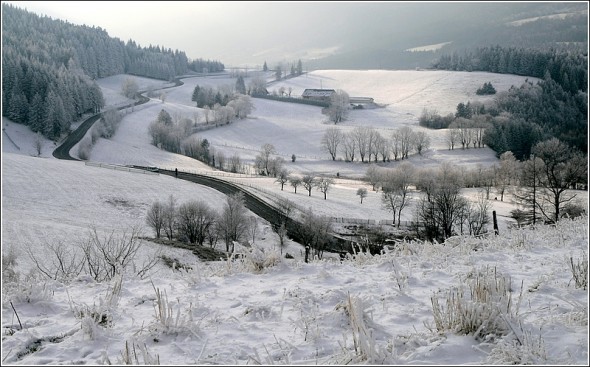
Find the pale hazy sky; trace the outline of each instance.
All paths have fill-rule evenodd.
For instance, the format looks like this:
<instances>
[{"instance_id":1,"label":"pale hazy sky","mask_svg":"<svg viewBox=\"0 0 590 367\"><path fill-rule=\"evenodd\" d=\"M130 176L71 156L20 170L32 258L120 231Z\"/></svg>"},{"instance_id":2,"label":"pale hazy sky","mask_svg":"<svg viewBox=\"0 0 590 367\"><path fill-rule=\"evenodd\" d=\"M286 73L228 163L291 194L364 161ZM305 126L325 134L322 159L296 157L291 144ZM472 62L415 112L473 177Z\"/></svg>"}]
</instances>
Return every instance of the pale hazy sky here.
<instances>
[{"instance_id":1,"label":"pale hazy sky","mask_svg":"<svg viewBox=\"0 0 590 367\"><path fill-rule=\"evenodd\" d=\"M404 49L452 41L453 34L465 34L465 30L457 27L471 23L477 25L494 20L493 13L511 14L519 2L490 2L474 1L443 2L423 1L414 2L380 1L333 1L136 1L5 1L28 11L77 24L100 27L108 32L109 36L118 38L125 42L131 39L142 46L154 45L184 51L190 59L202 58L220 61L227 66L261 66L266 60L269 64L280 61L293 62L299 59L308 60L325 56L337 50L344 52L353 47Z\"/></svg>"},{"instance_id":2,"label":"pale hazy sky","mask_svg":"<svg viewBox=\"0 0 590 367\"><path fill-rule=\"evenodd\" d=\"M207 58L220 61L229 66L256 64L260 65L265 61L289 61L313 58L342 47L345 41L365 32L379 31L380 27L403 26L407 29L412 26L410 19L417 12L410 3L388 2L264 2L198 1L187 2L177 1L113 2L105 1L6 1L34 13L79 24L101 27L111 36L126 41L132 39L142 46L155 45L185 51L189 58ZM423 3L419 5L433 6L434 4Z\"/></svg>"}]
</instances>

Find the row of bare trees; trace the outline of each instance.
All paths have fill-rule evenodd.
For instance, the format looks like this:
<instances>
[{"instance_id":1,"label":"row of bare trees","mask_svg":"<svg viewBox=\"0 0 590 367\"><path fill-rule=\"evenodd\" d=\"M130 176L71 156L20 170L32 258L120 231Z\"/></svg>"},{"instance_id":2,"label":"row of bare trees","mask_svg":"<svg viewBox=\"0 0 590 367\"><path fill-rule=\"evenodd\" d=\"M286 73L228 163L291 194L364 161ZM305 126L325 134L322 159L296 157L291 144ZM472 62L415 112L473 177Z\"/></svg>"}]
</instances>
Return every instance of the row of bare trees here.
<instances>
[{"instance_id":1,"label":"row of bare trees","mask_svg":"<svg viewBox=\"0 0 590 367\"><path fill-rule=\"evenodd\" d=\"M347 133L336 127L331 127L326 130L322 138L321 145L322 149L330 155L332 160L336 160L339 153L343 154L346 162L354 162L356 158L362 162L380 161L387 162L392 160L404 159L408 158L411 153L415 152L420 154L430 147L430 139L424 131L415 131L409 127L405 126L395 130L391 133L389 137L384 136L374 128L369 126L358 126Z\"/></svg>"},{"instance_id":2,"label":"row of bare trees","mask_svg":"<svg viewBox=\"0 0 590 367\"><path fill-rule=\"evenodd\" d=\"M374 191L382 189L381 198L383 207L393 213L393 223L399 226L402 210L408 206L410 190L415 189L424 193L416 206L415 217L424 227L424 235L429 239L443 240L456 233L463 234L477 235L484 233L489 222L490 198L491 189L495 188L502 202L508 190L520 208L512 212L513 218L520 224L534 224L538 222L554 223L564 216L577 216L584 212L584 208L575 203L576 192L571 190L581 185L587 187L587 163L581 153L576 152L554 137L535 146L531 158L523 162L516 160L510 151L501 155L499 163L488 168L479 167L468 170L460 170L447 163L436 169L429 168L417 169L408 162L403 162L393 168L380 168L372 165L366 170L365 181L372 185ZM464 187L478 187L483 188L475 202L470 202L460 194ZM367 192L356 192L363 200Z\"/></svg>"}]
</instances>

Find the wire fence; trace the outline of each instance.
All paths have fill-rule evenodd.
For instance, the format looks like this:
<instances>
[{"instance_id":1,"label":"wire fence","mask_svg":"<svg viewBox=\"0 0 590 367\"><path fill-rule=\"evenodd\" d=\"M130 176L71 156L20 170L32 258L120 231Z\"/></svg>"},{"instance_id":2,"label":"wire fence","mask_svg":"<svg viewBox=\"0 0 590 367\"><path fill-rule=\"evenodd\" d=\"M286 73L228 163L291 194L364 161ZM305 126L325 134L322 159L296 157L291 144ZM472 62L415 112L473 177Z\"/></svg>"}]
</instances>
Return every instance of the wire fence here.
<instances>
[{"instance_id":1,"label":"wire fence","mask_svg":"<svg viewBox=\"0 0 590 367\"><path fill-rule=\"evenodd\" d=\"M117 171L121 171L151 175L159 175L159 173L147 170L133 168L125 166L108 164L103 163L86 161L85 164L87 166L97 167L115 170Z\"/></svg>"}]
</instances>

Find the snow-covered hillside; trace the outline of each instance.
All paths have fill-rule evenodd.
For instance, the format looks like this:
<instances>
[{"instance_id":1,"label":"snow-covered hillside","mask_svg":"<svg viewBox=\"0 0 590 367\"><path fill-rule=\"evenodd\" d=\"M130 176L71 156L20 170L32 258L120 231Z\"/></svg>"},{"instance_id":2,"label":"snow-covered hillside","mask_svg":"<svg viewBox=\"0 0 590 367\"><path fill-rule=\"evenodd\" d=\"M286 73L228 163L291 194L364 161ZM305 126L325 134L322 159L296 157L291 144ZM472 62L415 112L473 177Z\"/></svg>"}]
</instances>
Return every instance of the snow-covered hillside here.
<instances>
[{"instance_id":1,"label":"snow-covered hillside","mask_svg":"<svg viewBox=\"0 0 590 367\"><path fill-rule=\"evenodd\" d=\"M207 263L186 250L164 247L146 240L132 265L111 281L97 282L84 273L71 279L52 280L33 272L36 268L29 253L50 263L52 249L61 246L71 254L88 241L93 228L101 236L119 236L139 226L144 236L154 237L145 223L146 210L155 200L166 201L172 194L180 203L200 199L219 212L226 196L214 190L167 176L94 167L79 161L59 161L51 154L56 145L43 139L41 154L37 157L34 133L3 118L2 157L2 358L3 364L122 364L132 362L169 364L495 364L588 364L588 289L577 288L571 264L588 264L588 219L564 220L559 225L510 230L507 215L515 206L508 199L491 203L501 219L500 235L483 238L455 237L443 245L406 241L382 257L362 253L343 261L332 255L305 264L301 246L289 240L285 250L295 258L286 260L278 248L278 237L263 219L251 248L239 247L246 257ZM291 86L294 92L319 87L347 90L350 95L372 97L385 108L352 112L342 129L368 124L385 131L406 125L418 129L417 118L425 106L445 113L453 110L458 102L477 99L473 91L489 80L500 91L519 84L525 78L490 74L419 71L319 71L270 86ZM318 148L321 135L329 125L316 107L254 99L256 109L250 118L201 133L218 149L233 149L252 160L263 143L272 143L283 156L298 155L296 163L285 163L291 171L361 176L368 165L333 162ZM165 101L156 98L127 112L113 139L100 139L91 152L91 161L115 164L135 164L213 173L211 168L190 158L166 152L152 146L146 129L163 107L173 115L189 117L203 113L189 100L195 85L235 84L235 78L187 78L183 87L167 89ZM284 197L326 216L390 220L391 214L381 207L379 194L357 180L339 178L325 201L320 192L307 193L281 187L271 178L236 176L223 178L242 183L264 198ZM453 289L462 289L466 297L476 279L498 289L486 302L474 304L465 298L460 305L469 306L474 324L493 314L497 323L481 330L482 338L443 327L437 330L434 297L449 315ZM449 160L465 168L496 163L492 150L449 151L437 143L425 156L409 158L416 166L434 166ZM99 80L109 106L126 102L117 92L126 75ZM160 255L176 261L176 271L161 261L143 276L136 275L142 264ZM355 189L367 187L370 195L360 204ZM141 80L141 85L170 86L162 82ZM478 190L465 190L464 195L474 198ZM588 192L579 192L579 199L586 204Z\"/></svg>"}]
</instances>

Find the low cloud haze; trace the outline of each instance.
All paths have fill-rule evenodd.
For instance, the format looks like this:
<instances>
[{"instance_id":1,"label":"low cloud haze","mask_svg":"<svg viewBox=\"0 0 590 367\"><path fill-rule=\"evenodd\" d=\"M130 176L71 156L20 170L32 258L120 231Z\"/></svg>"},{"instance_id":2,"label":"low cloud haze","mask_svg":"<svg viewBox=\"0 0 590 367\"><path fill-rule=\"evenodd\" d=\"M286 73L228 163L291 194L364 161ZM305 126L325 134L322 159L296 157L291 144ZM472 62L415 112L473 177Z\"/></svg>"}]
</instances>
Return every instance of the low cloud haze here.
<instances>
[{"instance_id":1,"label":"low cloud haze","mask_svg":"<svg viewBox=\"0 0 590 367\"><path fill-rule=\"evenodd\" d=\"M327 2L98 2L43 2L15 1L10 3L34 13L73 23L99 27L107 31L110 36L126 41L131 39L142 46L157 45L186 52L190 59L202 58L221 61L227 66L259 66L266 61L270 64L281 61L292 62L298 59L311 60L361 50L401 51L405 49L453 41L453 38L464 37L469 27L480 27L484 30L491 25L523 18L523 14L538 15L549 13L561 3L534 4L518 3L467 3ZM586 5L571 3L574 10Z\"/></svg>"}]
</instances>

